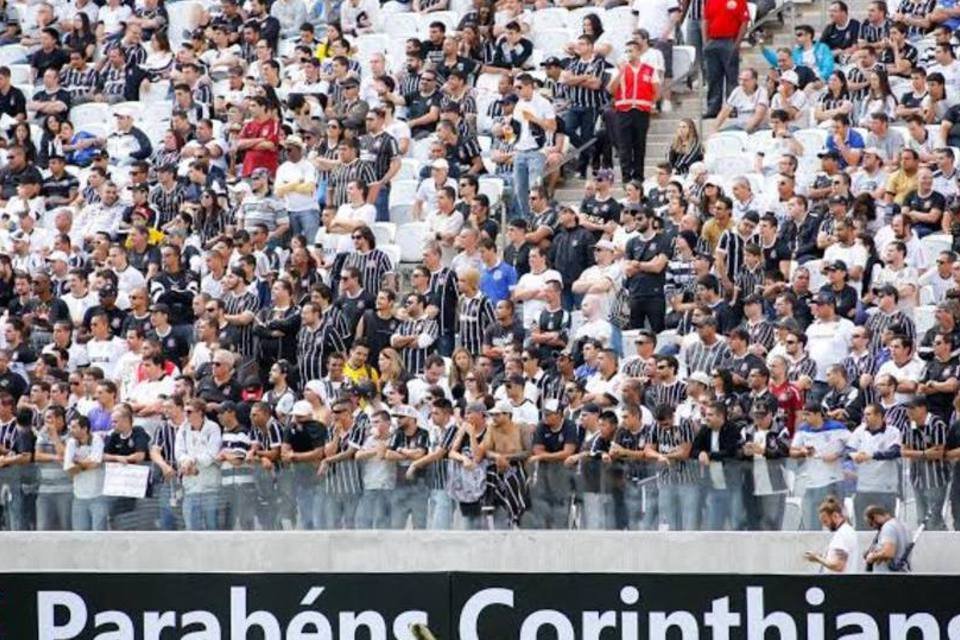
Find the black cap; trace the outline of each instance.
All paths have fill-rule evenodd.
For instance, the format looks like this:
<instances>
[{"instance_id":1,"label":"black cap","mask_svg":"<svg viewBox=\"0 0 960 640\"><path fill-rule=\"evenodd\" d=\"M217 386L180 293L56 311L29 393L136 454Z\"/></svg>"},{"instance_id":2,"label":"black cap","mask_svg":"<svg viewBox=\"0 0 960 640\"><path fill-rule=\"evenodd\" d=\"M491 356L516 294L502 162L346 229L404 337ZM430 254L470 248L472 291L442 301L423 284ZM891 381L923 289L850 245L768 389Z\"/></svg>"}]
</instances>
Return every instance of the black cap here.
<instances>
[{"instance_id":1,"label":"black cap","mask_svg":"<svg viewBox=\"0 0 960 640\"><path fill-rule=\"evenodd\" d=\"M804 412L823 414L823 408L821 404L817 401L808 399L805 403L803 407Z\"/></svg>"},{"instance_id":2,"label":"black cap","mask_svg":"<svg viewBox=\"0 0 960 640\"><path fill-rule=\"evenodd\" d=\"M585 404L581 409L581 413L599 414L601 411L600 407L595 403L591 402Z\"/></svg>"},{"instance_id":3,"label":"black cap","mask_svg":"<svg viewBox=\"0 0 960 640\"><path fill-rule=\"evenodd\" d=\"M340 81L339 85L344 88L351 87L359 87L360 83L358 79L354 76L350 75Z\"/></svg>"},{"instance_id":4,"label":"black cap","mask_svg":"<svg viewBox=\"0 0 960 640\"><path fill-rule=\"evenodd\" d=\"M898 298L898 292L895 286L891 284L886 284L879 287L875 290L875 295L879 297L880 296L890 295Z\"/></svg>"},{"instance_id":5,"label":"black cap","mask_svg":"<svg viewBox=\"0 0 960 640\"><path fill-rule=\"evenodd\" d=\"M564 65L562 61L558 57L554 56L550 56L541 62L540 66L543 67L557 66L562 68Z\"/></svg>"},{"instance_id":6,"label":"black cap","mask_svg":"<svg viewBox=\"0 0 960 640\"><path fill-rule=\"evenodd\" d=\"M838 151L834 150L826 150L818 153L818 158L831 158L838 161L841 159L841 155Z\"/></svg>"},{"instance_id":7,"label":"black cap","mask_svg":"<svg viewBox=\"0 0 960 640\"><path fill-rule=\"evenodd\" d=\"M507 378L506 382L509 384L524 386L525 384L525 379L522 375L518 374L513 374Z\"/></svg>"},{"instance_id":8,"label":"black cap","mask_svg":"<svg viewBox=\"0 0 960 640\"><path fill-rule=\"evenodd\" d=\"M156 312L163 313L169 316L170 312L170 308L167 304L163 303L156 303L150 306L150 312Z\"/></svg>"},{"instance_id":9,"label":"black cap","mask_svg":"<svg viewBox=\"0 0 960 640\"><path fill-rule=\"evenodd\" d=\"M236 403L232 401L227 400L219 405L219 409L221 413L226 413L228 412L237 413L238 407Z\"/></svg>"},{"instance_id":10,"label":"black cap","mask_svg":"<svg viewBox=\"0 0 960 640\"><path fill-rule=\"evenodd\" d=\"M824 267L826 271L838 270L846 272L848 270L847 266L845 262L841 260L835 260Z\"/></svg>"}]
</instances>

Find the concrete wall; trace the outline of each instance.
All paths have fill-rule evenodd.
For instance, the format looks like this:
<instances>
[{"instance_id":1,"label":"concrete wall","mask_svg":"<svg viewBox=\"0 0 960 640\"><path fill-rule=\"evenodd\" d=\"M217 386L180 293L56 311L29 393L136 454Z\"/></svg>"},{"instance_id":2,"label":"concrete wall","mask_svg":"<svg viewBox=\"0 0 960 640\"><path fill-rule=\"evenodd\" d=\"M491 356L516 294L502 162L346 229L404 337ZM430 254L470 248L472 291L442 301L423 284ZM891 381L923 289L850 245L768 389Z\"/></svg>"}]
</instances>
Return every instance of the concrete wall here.
<instances>
[{"instance_id":1,"label":"concrete wall","mask_svg":"<svg viewBox=\"0 0 960 640\"><path fill-rule=\"evenodd\" d=\"M101 533L3 533L0 538L0 571L201 572L400 572L456 570L494 572L600 572L737 573L760 574L788 573L813 574L816 567L802 560L804 550L823 551L829 539L830 533L723 533L673 532L645 533L595 532L383 532L226 532L192 533L115 532ZM925 533L916 547L913 564L916 572L960 574L960 533ZM861 551L866 549L873 535L865 532L861 538Z\"/></svg>"}]
</instances>

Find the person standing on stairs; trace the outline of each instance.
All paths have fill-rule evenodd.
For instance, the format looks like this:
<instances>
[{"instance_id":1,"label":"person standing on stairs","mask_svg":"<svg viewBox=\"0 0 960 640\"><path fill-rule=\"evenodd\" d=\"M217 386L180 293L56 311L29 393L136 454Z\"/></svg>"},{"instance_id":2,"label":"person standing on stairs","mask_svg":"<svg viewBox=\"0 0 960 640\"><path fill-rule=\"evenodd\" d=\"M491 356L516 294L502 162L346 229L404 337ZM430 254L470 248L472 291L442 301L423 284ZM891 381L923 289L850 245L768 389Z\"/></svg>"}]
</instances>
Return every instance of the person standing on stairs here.
<instances>
[{"instance_id":1,"label":"person standing on stairs","mask_svg":"<svg viewBox=\"0 0 960 640\"><path fill-rule=\"evenodd\" d=\"M704 59L706 64L707 82L707 107L703 117L709 119L715 118L721 109L724 100L736 86L739 72L740 55L739 48L748 26L750 18L745 0L705 0L703 18L701 25L704 44Z\"/></svg>"},{"instance_id":2,"label":"person standing on stairs","mask_svg":"<svg viewBox=\"0 0 960 640\"><path fill-rule=\"evenodd\" d=\"M610 83L609 89L613 94L618 147L621 164L622 180L628 182L635 179L642 181L645 157L646 143L650 120L650 113L658 97L660 86L657 70L641 61L643 41L631 40L626 45L627 60L618 64L616 75ZM641 40L646 34L641 30L640 34Z\"/></svg>"}]
</instances>

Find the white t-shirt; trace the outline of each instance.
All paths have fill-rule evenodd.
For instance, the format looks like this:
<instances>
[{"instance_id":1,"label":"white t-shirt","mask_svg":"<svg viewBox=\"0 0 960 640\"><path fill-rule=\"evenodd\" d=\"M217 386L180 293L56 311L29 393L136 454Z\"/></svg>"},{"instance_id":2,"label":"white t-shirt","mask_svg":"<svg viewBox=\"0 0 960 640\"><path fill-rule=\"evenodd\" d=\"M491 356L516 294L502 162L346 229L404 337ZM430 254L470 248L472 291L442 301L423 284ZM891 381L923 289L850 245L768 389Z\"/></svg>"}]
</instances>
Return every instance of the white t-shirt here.
<instances>
[{"instance_id":1,"label":"white t-shirt","mask_svg":"<svg viewBox=\"0 0 960 640\"><path fill-rule=\"evenodd\" d=\"M761 87L757 88L752 95L747 95L739 85L731 93L727 100L727 104L736 110L736 117L729 120L740 126L745 126L761 106L769 107L769 100L765 89Z\"/></svg>"},{"instance_id":2,"label":"white t-shirt","mask_svg":"<svg viewBox=\"0 0 960 640\"><path fill-rule=\"evenodd\" d=\"M530 113L539 119L554 119L556 115L552 104L542 95L535 93L531 100L520 100L515 107L513 114L514 119L521 124L520 134L515 145L516 151L527 151L540 149L544 143L538 143L532 133L529 121L523 117L523 113Z\"/></svg>"},{"instance_id":3,"label":"white t-shirt","mask_svg":"<svg viewBox=\"0 0 960 640\"><path fill-rule=\"evenodd\" d=\"M345 203L338 208L335 218L341 221L360 222L371 227L376 218L376 210L374 206L366 203L356 208L349 203ZM336 238L337 252L349 252L353 251L353 246L350 234L327 234L327 238Z\"/></svg>"},{"instance_id":4,"label":"white t-shirt","mask_svg":"<svg viewBox=\"0 0 960 640\"><path fill-rule=\"evenodd\" d=\"M437 206L437 194L439 190L434 179L431 177L421 181L414 198L422 203L422 211L428 214L434 211ZM457 188L457 184L452 178L448 178L443 186L449 186L455 189Z\"/></svg>"},{"instance_id":5,"label":"white t-shirt","mask_svg":"<svg viewBox=\"0 0 960 640\"><path fill-rule=\"evenodd\" d=\"M651 41L662 39L667 35L666 39L673 40L673 31L671 27L670 13L674 11L679 12L679 3L675 0L635 0L632 6L633 11L638 14L636 29L647 29Z\"/></svg>"},{"instance_id":6,"label":"white t-shirt","mask_svg":"<svg viewBox=\"0 0 960 640\"><path fill-rule=\"evenodd\" d=\"M856 573L860 572L860 557L859 546L856 532L849 522L844 522L833 534L827 549L826 556L829 560L837 551L846 556L846 564L844 569L841 573ZM824 569L825 572L832 573L836 573L829 570Z\"/></svg>"},{"instance_id":7,"label":"white t-shirt","mask_svg":"<svg viewBox=\"0 0 960 640\"><path fill-rule=\"evenodd\" d=\"M529 272L521 276L514 290L516 292L520 292L532 290L539 290L543 288L549 280L558 280L562 282L562 277L557 270L548 269L539 274ZM533 325L539 318L541 312L546 306L545 301L536 298L527 300L522 303L522 322L524 329L529 331Z\"/></svg>"},{"instance_id":8,"label":"white t-shirt","mask_svg":"<svg viewBox=\"0 0 960 640\"><path fill-rule=\"evenodd\" d=\"M106 379L110 380L115 379L117 365L121 356L128 351L126 342L118 337L112 337L111 339L105 340L98 340L92 339L86 343L87 351L91 366L99 367L103 372Z\"/></svg>"},{"instance_id":9,"label":"white t-shirt","mask_svg":"<svg viewBox=\"0 0 960 640\"><path fill-rule=\"evenodd\" d=\"M846 355L850 347L853 323L845 318L838 318L836 322L828 323L816 321L807 328L808 348L809 356L817 365L815 381L826 382L826 374L829 367L840 362Z\"/></svg>"},{"instance_id":10,"label":"white t-shirt","mask_svg":"<svg viewBox=\"0 0 960 640\"><path fill-rule=\"evenodd\" d=\"M297 163L286 161L277 168L275 187L303 182L316 185L317 181L317 171L311 162L303 158ZM310 196L294 192L287 193L283 198L284 204L288 212L296 212L314 210L318 208L316 196L315 187Z\"/></svg>"},{"instance_id":11,"label":"white t-shirt","mask_svg":"<svg viewBox=\"0 0 960 640\"><path fill-rule=\"evenodd\" d=\"M891 459L877 460L872 458L865 462L857 464L857 490L864 492L876 492L893 493L897 491L899 478L897 470L897 460ZM870 432L864 423L854 430L848 442L848 447L855 452L863 452L872 455L878 452L890 451L894 446L900 446L902 439L900 431L894 427L887 426L878 432Z\"/></svg>"},{"instance_id":12,"label":"white t-shirt","mask_svg":"<svg viewBox=\"0 0 960 640\"><path fill-rule=\"evenodd\" d=\"M837 241L826 249L824 253L823 259L826 264L838 260L842 260L848 267L856 267L865 268L868 257L867 251L860 243L856 242L849 247L845 247Z\"/></svg>"},{"instance_id":13,"label":"white t-shirt","mask_svg":"<svg viewBox=\"0 0 960 640\"><path fill-rule=\"evenodd\" d=\"M79 298L69 293L61 297L68 308L70 312L71 321L75 324L81 323L87 310L98 304L98 297L89 291L85 296Z\"/></svg>"},{"instance_id":14,"label":"white t-shirt","mask_svg":"<svg viewBox=\"0 0 960 640\"><path fill-rule=\"evenodd\" d=\"M877 373L877 377L884 375L891 375L899 382L907 380L919 381L924 368L924 362L915 356L903 366L898 366L892 358L881 365ZM903 393L896 392L895 398L898 403L906 404L913 398L913 394Z\"/></svg>"},{"instance_id":15,"label":"white t-shirt","mask_svg":"<svg viewBox=\"0 0 960 640\"><path fill-rule=\"evenodd\" d=\"M806 488L821 488L839 482L843 480L843 470L839 459L828 462L823 460L822 456L842 453L850 436L850 432L845 428L830 428L825 424L822 428L814 430L808 427L801 427L794 435L792 442L792 447L803 448L812 447L814 451L813 455L806 457L802 467L802 472L807 479Z\"/></svg>"},{"instance_id":16,"label":"white t-shirt","mask_svg":"<svg viewBox=\"0 0 960 640\"><path fill-rule=\"evenodd\" d=\"M396 140L399 146L403 140L411 141L411 132L409 127L404 121L396 120L384 128ZM408 148L408 152L412 151L412 145Z\"/></svg>"}]
</instances>

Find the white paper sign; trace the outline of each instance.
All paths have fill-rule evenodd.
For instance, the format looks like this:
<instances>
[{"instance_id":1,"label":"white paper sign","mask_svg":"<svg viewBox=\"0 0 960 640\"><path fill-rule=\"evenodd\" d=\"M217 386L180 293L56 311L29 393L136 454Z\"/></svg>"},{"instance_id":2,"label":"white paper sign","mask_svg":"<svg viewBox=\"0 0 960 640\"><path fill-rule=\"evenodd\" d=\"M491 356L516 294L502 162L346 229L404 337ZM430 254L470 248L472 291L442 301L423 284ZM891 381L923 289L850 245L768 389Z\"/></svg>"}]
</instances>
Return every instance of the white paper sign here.
<instances>
[{"instance_id":1,"label":"white paper sign","mask_svg":"<svg viewBox=\"0 0 960 640\"><path fill-rule=\"evenodd\" d=\"M144 465L127 465L119 463L106 463L103 490L103 495L118 497L141 498L145 496L151 467Z\"/></svg>"}]
</instances>

